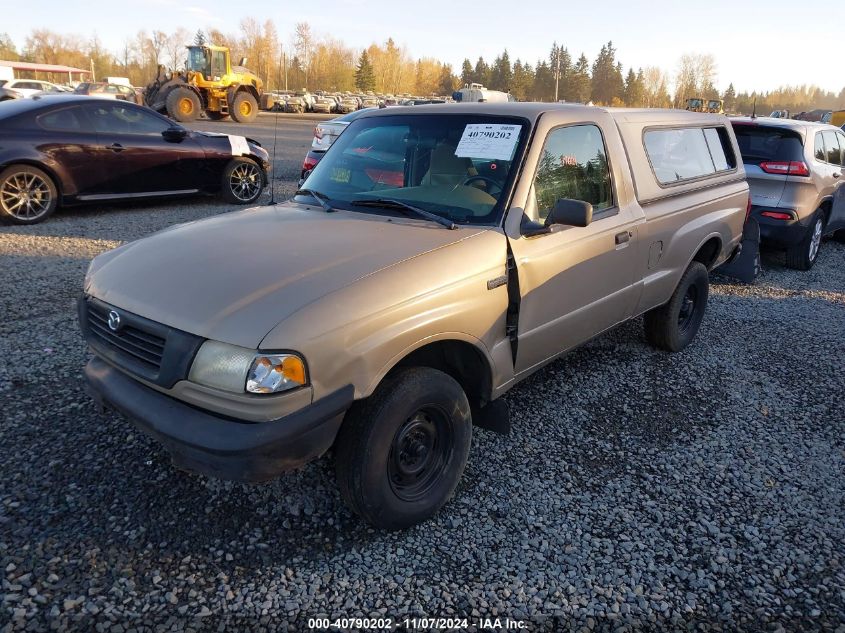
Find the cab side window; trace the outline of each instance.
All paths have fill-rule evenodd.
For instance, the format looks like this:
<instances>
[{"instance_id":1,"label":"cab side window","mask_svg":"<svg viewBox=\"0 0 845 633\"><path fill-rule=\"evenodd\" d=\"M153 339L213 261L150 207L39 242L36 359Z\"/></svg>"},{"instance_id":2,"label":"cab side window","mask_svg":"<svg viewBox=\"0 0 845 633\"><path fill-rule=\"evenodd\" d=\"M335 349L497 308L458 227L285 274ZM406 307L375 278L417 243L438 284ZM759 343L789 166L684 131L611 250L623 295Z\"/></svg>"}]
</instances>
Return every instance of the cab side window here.
<instances>
[{"instance_id":1,"label":"cab side window","mask_svg":"<svg viewBox=\"0 0 845 633\"><path fill-rule=\"evenodd\" d=\"M140 108L124 105L120 102L92 104L88 106L88 112L97 133L159 135L170 126L168 122Z\"/></svg>"},{"instance_id":2,"label":"cab side window","mask_svg":"<svg viewBox=\"0 0 845 633\"><path fill-rule=\"evenodd\" d=\"M840 165L845 167L845 134L841 133L836 133L839 143L841 152L840 159Z\"/></svg>"},{"instance_id":3,"label":"cab side window","mask_svg":"<svg viewBox=\"0 0 845 633\"><path fill-rule=\"evenodd\" d=\"M584 201L593 205L594 213L598 213L613 206L612 188L606 149L600 129L596 125L586 124L558 128L550 132L545 142L534 183L539 221L545 221L556 201L563 198Z\"/></svg>"},{"instance_id":4,"label":"cab side window","mask_svg":"<svg viewBox=\"0 0 845 633\"><path fill-rule=\"evenodd\" d=\"M826 154L826 162L833 165L841 166L841 159L839 143L837 137L837 133L832 131L825 131L822 133L825 142Z\"/></svg>"},{"instance_id":5,"label":"cab side window","mask_svg":"<svg viewBox=\"0 0 845 633\"><path fill-rule=\"evenodd\" d=\"M818 132L815 136L814 147L814 155L815 159L819 161L826 162L826 152L823 140L822 133Z\"/></svg>"},{"instance_id":6,"label":"cab side window","mask_svg":"<svg viewBox=\"0 0 845 633\"><path fill-rule=\"evenodd\" d=\"M81 109L75 106L65 108L56 110L40 115L36 119L40 127L47 130L69 132L78 132L87 131L84 127Z\"/></svg>"}]
</instances>

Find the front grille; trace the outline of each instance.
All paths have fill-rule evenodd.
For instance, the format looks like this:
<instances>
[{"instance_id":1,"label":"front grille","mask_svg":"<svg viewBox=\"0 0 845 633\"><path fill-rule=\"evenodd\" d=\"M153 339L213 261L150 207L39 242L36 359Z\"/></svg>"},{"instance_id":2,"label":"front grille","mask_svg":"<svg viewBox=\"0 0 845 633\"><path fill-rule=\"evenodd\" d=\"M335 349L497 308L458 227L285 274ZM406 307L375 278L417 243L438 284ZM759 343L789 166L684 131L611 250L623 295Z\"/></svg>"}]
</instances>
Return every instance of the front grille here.
<instances>
[{"instance_id":1,"label":"front grille","mask_svg":"<svg viewBox=\"0 0 845 633\"><path fill-rule=\"evenodd\" d=\"M114 365L143 379L169 389L177 382L187 378L192 361L204 339L189 333L140 316L115 307L92 297L82 297L79 302L79 317L83 332L93 352ZM113 331L108 324L110 311L114 311L120 316L120 325Z\"/></svg>"},{"instance_id":2,"label":"front grille","mask_svg":"<svg viewBox=\"0 0 845 633\"><path fill-rule=\"evenodd\" d=\"M142 329L136 325L125 324L114 332L108 325L108 312L103 307L88 303L88 321L90 333L102 343L115 349L118 353L125 354L146 366L152 372L157 373L161 366L166 340L160 336Z\"/></svg>"}]
</instances>

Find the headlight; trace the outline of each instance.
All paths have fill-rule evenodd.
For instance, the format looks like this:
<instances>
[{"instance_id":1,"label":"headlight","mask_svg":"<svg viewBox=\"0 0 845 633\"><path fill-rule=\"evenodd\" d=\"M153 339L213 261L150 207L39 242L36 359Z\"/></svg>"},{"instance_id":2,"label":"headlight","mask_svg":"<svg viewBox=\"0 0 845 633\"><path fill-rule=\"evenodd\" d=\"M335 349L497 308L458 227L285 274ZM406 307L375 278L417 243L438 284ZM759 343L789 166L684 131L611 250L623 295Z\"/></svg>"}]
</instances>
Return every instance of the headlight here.
<instances>
[{"instance_id":1,"label":"headlight","mask_svg":"<svg viewBox=\"0 0 845 633\"><path fill-rule=\"evenodd\" d=\"M307 378L303 360L294 354L277 354L265 353L219 342L208 340L201 346L193 362L189 375L189 380L207 386L235 393L254 393L265 394L282 392L305 385Z\"/></svg>"}]
</instances>

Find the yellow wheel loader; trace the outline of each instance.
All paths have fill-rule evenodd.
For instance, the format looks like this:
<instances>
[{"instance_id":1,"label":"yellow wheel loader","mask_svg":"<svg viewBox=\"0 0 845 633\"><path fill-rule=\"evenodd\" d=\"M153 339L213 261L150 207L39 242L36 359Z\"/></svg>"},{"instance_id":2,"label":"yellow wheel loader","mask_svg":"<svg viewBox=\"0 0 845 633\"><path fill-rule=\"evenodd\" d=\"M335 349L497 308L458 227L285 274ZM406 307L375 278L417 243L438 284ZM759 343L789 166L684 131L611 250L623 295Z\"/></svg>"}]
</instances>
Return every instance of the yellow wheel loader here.
<instances>
[{"instance_id":1,"label":"yellow wheel loader","mask_svg":"<svg viewBox=\"0 0 845 633\"><path fill-rule=\"evenodd\" d=\"M178 73L168 72L160 65L158 77L145 89L145 101L148 106L181 122L196 120L203 112L210 120L220 120L228 116L238 122L247 123L254 121L257 116L263 87L262 81L253 73L245 68L246 58L237 66L231 65L229 48L224 47L204 45L200 46L188 46L188 57L185 70Z\"/></svg>"}]
</instances>

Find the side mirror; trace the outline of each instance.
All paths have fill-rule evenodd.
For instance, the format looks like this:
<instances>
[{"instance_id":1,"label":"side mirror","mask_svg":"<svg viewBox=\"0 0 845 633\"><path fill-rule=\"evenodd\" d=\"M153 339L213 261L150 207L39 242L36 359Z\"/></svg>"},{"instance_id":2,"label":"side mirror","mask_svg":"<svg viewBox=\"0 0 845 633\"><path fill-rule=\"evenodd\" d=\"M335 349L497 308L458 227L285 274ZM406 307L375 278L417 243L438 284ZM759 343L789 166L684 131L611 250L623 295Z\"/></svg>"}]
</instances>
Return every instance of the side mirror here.
<instances>
[{"instance_id":1,"label":"side mirror","mask_svg":"<svg viewBox=\"0 0 845 633\"><path fill-rule=\"evenodd\" d=\"M591 223L592 219L593 208L591 204L584 201L569 199L558 199L545 221L546 226L557 224L580 227L586 227Z\"/></svg>"},{"instance_id":2,"label":"side mirror","mask_svg":"<svg viewBox=\"0 0 845 633\"><path fill-rule=\"evenodd\" d=\"M178 143L184 140L188 136L188 131L184 128L174 126L166 129L162 132L162 136L165 141L173 143Z\"/></svg>"},{"instance_id":3,"label":"side mirror","mask_svg":"<svg viewBox=\"0 0 845 633\"><path fill-rule=\"evenodd\" d=\"M240 58L239 66L245 67L247 63L247 57L244 57Z\"/></svg>"}]
</instances>

